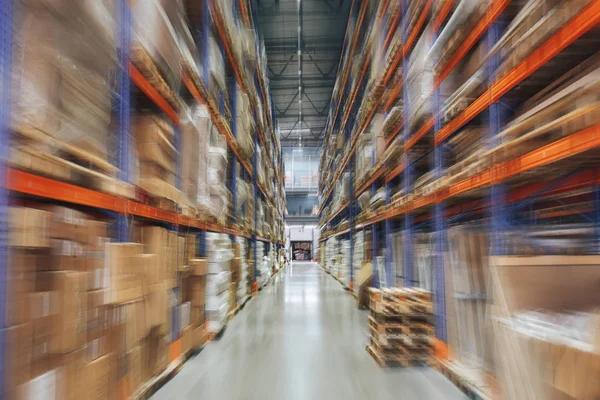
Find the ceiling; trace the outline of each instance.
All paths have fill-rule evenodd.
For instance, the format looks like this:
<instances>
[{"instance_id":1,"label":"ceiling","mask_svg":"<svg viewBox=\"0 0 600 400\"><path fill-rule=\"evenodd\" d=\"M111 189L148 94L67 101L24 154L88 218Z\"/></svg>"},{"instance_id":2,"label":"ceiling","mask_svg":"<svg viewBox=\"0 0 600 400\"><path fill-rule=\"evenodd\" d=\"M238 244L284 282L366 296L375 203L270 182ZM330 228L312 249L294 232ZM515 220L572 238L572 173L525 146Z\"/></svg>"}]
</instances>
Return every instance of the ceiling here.
<instances>
[{"instance_id":1,"label":"ceiling","mask_svg":"<svg viewBox=\"0 0 600 400\"><path fill-rule=\"evenodd\" d=\"M324 129L326 124L330 101L335 81L349 13L352 0L300 0L301 10L301 43L302 96L297 95L299 83L298 76L299 64L298 57L298 0L256 0L256 15L260 32L264 39L267 54L271 95L280 130L282 147L298 147L302 136L302 146L320 148L325 134ZM299 121L299 102L301 98L302 121Z\"/></svg>"}]
</instances>

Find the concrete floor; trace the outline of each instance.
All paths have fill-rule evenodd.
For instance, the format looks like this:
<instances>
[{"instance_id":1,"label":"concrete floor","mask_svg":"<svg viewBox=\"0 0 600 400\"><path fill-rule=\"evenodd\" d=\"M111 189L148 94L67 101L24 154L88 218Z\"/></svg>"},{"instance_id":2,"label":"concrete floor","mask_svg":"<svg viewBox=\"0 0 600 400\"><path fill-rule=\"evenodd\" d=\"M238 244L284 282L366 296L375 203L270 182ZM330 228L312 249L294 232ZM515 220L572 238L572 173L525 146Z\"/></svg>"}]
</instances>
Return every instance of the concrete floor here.
<instances>
[{"instance_id":1,"label":"concrete floor","mask_svg":"<svg viewBox=\"0 0 600 400\"><path fill-rule=\"evenodd\" d=\"M353 298L331 277L326 274L316 263L296 262L276 276L230 323L221 339L211 342L194 358L187 362L180 372L151 398L159 400L170 399L319 400L386 399L404 400L467 399L464 395L437 371L428 368L382 369L377 366L364 349L368 340L367 312L357 309Z\"/></svg>"}]
</instances>

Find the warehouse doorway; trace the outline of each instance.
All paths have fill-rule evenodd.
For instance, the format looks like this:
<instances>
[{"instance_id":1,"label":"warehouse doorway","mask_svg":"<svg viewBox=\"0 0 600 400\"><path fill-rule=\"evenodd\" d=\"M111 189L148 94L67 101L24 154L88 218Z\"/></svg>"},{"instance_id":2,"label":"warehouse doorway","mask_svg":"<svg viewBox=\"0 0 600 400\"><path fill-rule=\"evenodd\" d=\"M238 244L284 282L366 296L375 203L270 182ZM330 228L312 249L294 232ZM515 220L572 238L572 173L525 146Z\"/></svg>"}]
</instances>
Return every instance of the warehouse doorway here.
<instances>
[{"instance_id":1,"label":"warehouse doorway","mask_svg":"<svg viewBox=\"0 0 600 400\"><path fill-rule=\"evenodd\" d=\"M292 261L311 261L312 257L312 241L291 241L292 257Z\"/></svg>"}]
</instances>

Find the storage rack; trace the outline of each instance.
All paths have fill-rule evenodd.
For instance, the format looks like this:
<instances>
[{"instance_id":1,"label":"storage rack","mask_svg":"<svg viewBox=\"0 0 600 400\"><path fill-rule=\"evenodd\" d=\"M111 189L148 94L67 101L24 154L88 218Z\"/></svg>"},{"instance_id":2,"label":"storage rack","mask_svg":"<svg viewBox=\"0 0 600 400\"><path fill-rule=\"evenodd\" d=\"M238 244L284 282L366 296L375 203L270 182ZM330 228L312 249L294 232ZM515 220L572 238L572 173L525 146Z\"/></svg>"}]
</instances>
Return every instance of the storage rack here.
<instances>
[{"instance_id":1,"label":"storage rack","mask_svg":"<svg viewBox=\"0 0 600 400\"><path fill-rule=\"evenodd\" d=\"M367 121L382 104L386 113L397 96L404 95L404 115L391 136L385 142L387 149L403 144L403 156L372 167L364 183L354 187L354 161L357 141L369 122L365 123L351 134L346 125L353 125L352 107L338 120L337 109L330 117L321 163L322 169L320 191L321 243L331 238L348 239L353 247L352 233L369 228L373 231L373 286L378 287L380 282L375 264L377 252L383 252L388 285L393 272L391 235L400 231L403 236L403 276L405 286L412 286L414 231L433 232L435 239L435 260L433 265L437 336L440 354L446 354L446 320L444 258L446 230L450 224L474 220L483 221L491 226L491 255L509 254L501 234L509 230L522 230L538 221L590 221L598 227L600 169L593 163L582 163L578 157L599 149L600 125L592 126L531 150L522 155L493 163L468 177L449 183L447 141L462 128L475 121L486 125L489 130L487 141L492 149L496 142L495 137L510 119L514 109L529 96L522 88L541 89L592 54L597 44L591 37L600 20L600 1L591 1L515 66L502 74L498 73L498 55L494 54L486 60L489 78L484 92L454 117L444 122L444 105L441 100L440 85L479 42L487 46L488 52L495 46L512 15L511 0L492 0L441 71L434 75L433 112L421 121L410 120L408 97L403 83L407 75L406 62L416 41L427 28L431 30L431 47L452 16L457 1L426 2L412 30L408 33L405 27L410 1L402 0L402 49L392 63L378 75L384 88ZM374 192L377 187L386 187L386 204L368 214L357 214L357 197L370 187ZM322 212L332 201L333 188L345 171L349 172L351 181L348 201L326 215ZM428 164L424 170L434 175L436 184L428 191L414 189L415 178L424 173L422 165L425 160ZM333 133L344 136L352 145L336 164L336 152L331 138ZM343 78L332 102L332 110L355 96L347 96ZM382 2L383 13L376 12L377 23L386 26L385 10L389 2ZM393 88L387 85L397 69L402 70L402 77ZM394 184L404 188L404 197L392 198L391 189ZM565 61L565 53L570 57L570 67L557 68L556 60ZM414 157L414 148L418 145L427 148L424 156ZM383 227L386 243L378 249L377 238ZM360 84L355 86L359 97L370 96ZM387 45L389 36L395 29L393 23L391 28L381 34ZM350 67L350 57L338 75L338 81ZM487 398L472 390L473 398ZM350 264L351 287L355 274ZM579 45L578 51L570 51L572 45ZM360 30L361 22L358 18L355 30ZM361 54L369 54L368 49L363 49ZM364 73L358 79L364 83ZM346 218L350 224L340 224Z\"/></svg>"},{"instance_id":2,"label":"storage rack","mask_svg":"<svg viewBox=\"0 0 600 400\"><path fill-rule=\"evenodd\" d=\"M256 215L258 195L262 197L276 213L277 217L283 219L284 197L282 177L283 164L278 136L278 129L272 109L263 108L268 124L266 128L271 134L272 142L256 123L255 146L264 148L270 166L275 172L273 183L279 190L280 196L276 198L258 182L256 171L256 151L251 164L242 158L236 141L235 123L230 126L223 116L223 92L217 100L208 93L208 77L193 76L188 69L182 76L182 82L196 103L206 104L210 112L212 121L222 135L226 138L229 149L244 168L245 176L251 179L254 187L255 214L253 230L248 231L236 224L235 187L236 162L233 163L233 184L230 188L233 199L232 221L227 222L198 219L179 212L166 211L129 198L97 191L13 168L8 165L10 146L10 90L2 90L3 99L0 111L0 140L2 152L0 195L1 222L3 234L0 240L0 274L5 277L7 260L8 204L13 195L45 201L56 201L82 206L105 213L114 218L117 228L117 240L123 242L129 238L127 219L134 216L162 224L174 230L184 227L197 230L202 241L206 231L229 234L233 238L243 238L254 245L254 288L256 292L256 267L258 259L263 257L256 252L256 241L267 243L266 250L273 244L277 252L284 247L283 230L268 237L259 237ZM175 142L177 146L179 117L174 107L131 61L130 50L132 23L131 0L119 0L118 15L119 60L118 75L118 92L113 94L115 118L118 122L118 148L117 167L120 171L119 180L126 184L129 180L129 166L130 117L134 108L131 99L133 95L132 84L152 102L168 118L175 129ZM221 27L223 23L215 9L213 0L200 0L204 19L198 30L204 32L200 40L206 41L211 22L217 27L221 44L227 54L226 58L242 90L247 91L250 85L259 89L260 99L250 96L254 118L258 117L257 101L271 105L268 85L256 71L254 82L248 82L241 77L241 66L229 50L231 39ZM0 13L2 32L1 60L2 64L2 88L10 88L12 63L11 56L13 9L13 0L2 0ZM237 23L244 24L250 29L257 29L250 2L246 0L235 1ZM177 340L171 344L171 361L179 359L181 346ZM0 314L2 321L5 308L5 286L0 286ZM4 349L3 330L0 329L0 355ZM204 72L208 70L208 57L202 58ZM0 376L4 375L1 361L0 363ZM7 284L3 277L0 285ZM255 69L259 71L258 61Z\"/></svg>"}]
</instances>

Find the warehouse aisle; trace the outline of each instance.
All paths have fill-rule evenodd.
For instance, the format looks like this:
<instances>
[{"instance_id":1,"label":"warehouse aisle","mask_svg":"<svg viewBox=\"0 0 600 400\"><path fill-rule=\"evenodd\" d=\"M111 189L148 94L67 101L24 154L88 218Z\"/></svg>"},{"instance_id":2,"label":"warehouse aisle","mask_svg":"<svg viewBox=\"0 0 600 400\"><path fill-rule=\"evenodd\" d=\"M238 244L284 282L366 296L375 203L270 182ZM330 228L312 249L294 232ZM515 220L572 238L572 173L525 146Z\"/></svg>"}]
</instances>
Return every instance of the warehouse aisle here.
<instances>
[{"instance_id":1,"label":"warehouse aisle","mask_svg":"<svg viewBox=\"0 0 600 400\"><path fill-rule=\"evenodd\" d=\"M314 400L389 399L402 400L467 399L449 381L435 370L423 368L399 369L379 369L365 351L368 330L366 312L357 309L353 300L334 279L326 274L316 263L296 262L275 277L270 284L233 319L220 340L209 343L200 354L188 362L176 376L151 398L158 400L175 399Z\"/></svg>"}]
</instances>

